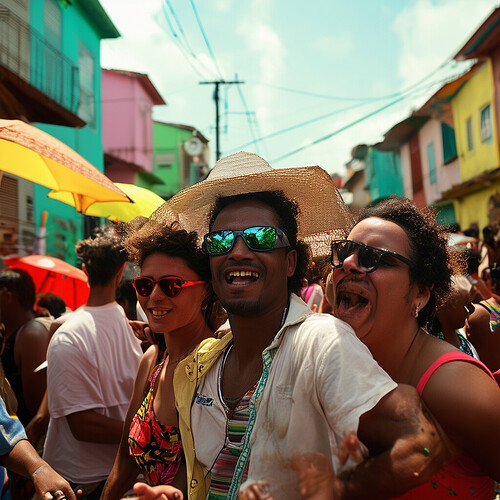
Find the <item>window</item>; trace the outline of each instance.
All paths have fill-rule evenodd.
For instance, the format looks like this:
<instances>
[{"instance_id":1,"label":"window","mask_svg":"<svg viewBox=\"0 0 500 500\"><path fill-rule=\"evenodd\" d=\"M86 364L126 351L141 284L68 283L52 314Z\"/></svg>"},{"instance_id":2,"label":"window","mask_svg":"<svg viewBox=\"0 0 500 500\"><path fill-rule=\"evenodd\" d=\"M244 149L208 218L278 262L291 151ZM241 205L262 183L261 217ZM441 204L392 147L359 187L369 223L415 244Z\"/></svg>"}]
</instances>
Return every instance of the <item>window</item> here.
<instances>
[{"instance_id":1,"label":"window","mask_svg":"<svg viewBox=\"0 0 500 500\"><path fill-rule=\"evenodd\" d=\"M473 138L472 121L472 117L468 117L466 124L467 130L467 143L468 151L472 151L474 149Z\"/></svg>"},{"instance_id":2,"label":"window","mask_svg":"<svg viewBox=\"0 0 500 500\"><path fill-rule=\"evenodd\" d=\"M159 168L165 168L163 169L169 168L174 164L176 159L175 154L171 153L157 153L155 157L155 161L158 165Z\"/></svg>"},{"instance_id":3,"label":"window","mask_svg":"<svg viewBox=\"0 0 500 500\"><path fill-rule=\"evenodd\" d=\"M480 124L481 140L484 142L491 142L492 136L491 108L489 104L485 106L480 110Z\"/></svg>"},{"instance_id":4,"label":"window","mask_svg":"<svg viewBox=\"0 0 500 500\"><path fill-rule=\"evenodd\" d=\"M429 169L429 173L430 183L432 184L436 184L437 180L435 155L434 146L433 142L430 142L427 146L427 153Z\"/></svg>"},{"instance_id":5,"label":"window","mask_svg":"<svg viewBox=\"0 0 500 500\"><path fill-rule=\"evenodd\" d=\"M95 66L93 54L91 52L84 44L80 43L79 50L79 88L80 96L79 101L78 116L87 122L90 127L95 128L96 124L95 119L95 89L94 85L95 73Z\"/></svg>"},{"instance_id":6,"label":"window","mask_svg":"<svg viewBox=\"0 0 500 500\"><path fill-rule=\"evenodd\" d=\"M457 152L455 134L454 129L445 123L443 121L441 124L442 133L443 155L443 163L447 163L457 157Z\"/></svg>"}]
</instances>

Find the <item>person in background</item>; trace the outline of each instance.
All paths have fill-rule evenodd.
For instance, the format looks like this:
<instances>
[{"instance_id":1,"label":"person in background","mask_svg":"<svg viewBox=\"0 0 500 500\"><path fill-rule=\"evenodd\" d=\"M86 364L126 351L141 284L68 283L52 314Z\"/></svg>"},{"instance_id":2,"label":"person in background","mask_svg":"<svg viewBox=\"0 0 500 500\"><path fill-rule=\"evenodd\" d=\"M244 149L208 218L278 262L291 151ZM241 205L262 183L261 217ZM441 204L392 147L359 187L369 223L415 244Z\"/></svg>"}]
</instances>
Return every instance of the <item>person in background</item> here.
<instances>
[{"instance_id":1,"label":"person in background","mask_svg":"<svg viewBox=\"0 0 500 500\"><path fill-rule=\"evenodd\" d=\"M131 263L127 262L123 277L116 291L116 300L123 308L128 319L134 321L138 319L136 306L137 302L137 298L135 290L133 286L133 278L137 276L137 269Z\"/></svg>"},{"instance_id":2,"label":"person in background","mask_svg":"<svg viewBox=\"0 0 500 500\"><path fill-rule=\"evenodd\" d=\"M436 315L429 325L428 330L431 334L451 344L462 351L476 359L480 358L474 346L469 340L466 331L469 325L468 322L470 316L476 308L472 302L474 293L473 288L466 276L462 275L456 275L452 277L452 282L450 292L447 298L437 309Z\"/></svg>"},{"instance_id":3,"label":"person in background","mask_svg":"<svg viewBox=\"0 0 500 500\"><path fill-rule=\"evenodd\" d=\"M52 316L52 318L56 319L66 312L66 305L63 299L59 296L50 292L46 292L37 294L34 307L35 313L39 316Z\"/></svg>"},{"instance_id":4,"label":"person in background","mask_svg":"<svg viewBox=\"0 0 500 500\"><path fill-rule=\"evenodd\" d=\"M31 277L25 270L13 268L5 268L0 273L0 322L4 325L1 351L1 360L6 377L10 384L18 401L17 414L23 426L27 426L40 408L46 388L46 370L39 370L40 365L45 362L48 343L51 318L37 317L33 309L35 301L35 286ZM34 492L34 485L29 478L19 475L14 471L10 471L9 476L10 493L13 500L30 499ZM43 449L44 435L42 432L32 444L40 454Z\"/></svg>"},{"instance_id":5,"label":"person in background","mask_svg":"<svg viewBox=\"0 0 500 500\"><path fill-rule=\"evenodd\" d=\"M37 318L33 308L35 301L35 288L32 278L25 270L13 268L7 268L0 271L0 320L4 325L4 334L2 342L1 359L5 374L18 400L18 410L17 414L22 424L26 426L39 408L46 388L46 374L44 370L36 372L36 368L46 360L46 354L49 341L48 326L43 322L43 318Z\"/></svg>"},{"instance_id":6,"label":"person in background","mask_svg":"<svg viewBox=\"0 0 500 500\"><path fill-rule=\"evenodd\" d=\"M9 415L3 399L0 399L0 461L3 466L19 475L30 479L40 500L77 500L68 482L53 470L38 454L28 441L22 425L18 419Z\"/></svg>"},{"instance_id":7,"label":"person in background","mask_svg":"<svg viewBox=\"0 0 500 500\"><path fill-rule=\"evenodd\" d=\"M16 415L17 407L17 401L10 385L5 377L3 368L0 362L0 488L12 488L13 477L6 477L4 466L9 468L9 476L24 477L31 486L30 491L38 493L40 499L50 500L54 498L61 500L65 497L69 500L75 500L75 496L68 483L61 477L47 464L42 460L37 452L28 441L22 425ZM4 332L4 325L0 322L0 333ZM12 499L12 493L9 489L8 494ZM2 490L2 494L6 492Z\"/></svg>"},{"instance_id":8,"label":"person in background","mask_svg":"<svg viewBox=\"0 0 500 500\"><path fill-rule=\"evenodd\" d=\"M496 265L489 270L489 284L493 291L490 297L475 304L475 309L469 319L467 332L471 341L476 348L481 359L492 372L498 372L500 369L500 266Z\"/></svg>"},{"instance_id":9,"label":"person in background","mask_svg":"<svg viewBox=\"0 0 500 500\"><path fill-rule=\"evenodd\" d=\"M96 236L79 242L76 246L76 252L82 261L82 268L88 278L90 290L87 304L71 314L57 330L51 339L48 351L48 403L50 418L43 457L57 471L68 480L74 489L82 489L84 499L98 499L111 469L120 439L135 376L142 354L140 343L135 337L122 308L115 301L116 288L120 282L125 266L127 255L118 236L109 228L102 228Z\"/></svg>"},{"instance_id":10,"label":"person in background","mask_svg":"<svg viewBox=\"0 0 500 500\"><path fill-rule=\"evenodd\" d=\"M440 425L458 455L427 482L405 494L400 498L433 499L453 498L492 500L494 493L494 481L500 479L500 427L498 423L500 412L500 390L491 373L485 365L451 345L428 334L425 327L449 293L452 275L458 273L460 267L449 247L441 226L436 223L434 214L430 209L419 211L411 200L390 198L362 212L346 240L339 240L332 244L331 262L334 268L332 283L335 289L334 314L352 326L358 337L370 350L377 362L396 382L416 387L426 406Z\"/></svg>"},{"instance_id":11,"label":"person in background","mask_svg":"<svg viewBox=\"0 0 500 500\"><path fill-rule=\"evenodd\" d=\"M139 367L116 459L102 495L102 500L119 499L132 485L141 471L149 485L171 484L186 492L186 475L182 437L180 433L173 388L173 375L177 366L202 340L214 336L215 329L226 319L216 314L218 305L210 283L211 279L208 258L199 246L197 233L182 230L177 223L170 224L148 221L139 229L133 224L135 231L123 242L131 259L140 269L140 275L133 280L138 300L147 317L149 327L162 342L151 346L146 352Z\"/></svg>"},{"instance_id":12,"label":"person in background","mask_svg":"<svg viewBox=\"0 0 500 500\"><path fill-rule=\"evenodd\" d=\"M327 259L317 259L312 261L310 266L307 271L306 278L308 285L301 289L300 294L303 299L311 310L317 312L319 309L323 299L325 279L326 278L328 262Z\"/></svg>"},{"instance_id":13,"label":"person in background","mask_svg":"<svg viewBox=\"0 0 500 500\"><path fill-rule=\"evenodd\" d=\"M500 263L500 242L498 238L499 227L495 224L491 224L483 228L483 239L480 250L480 263L478 267L480 276L486 279L485 271L490 268L496 263Z\"/></svg>"}]
</instances>

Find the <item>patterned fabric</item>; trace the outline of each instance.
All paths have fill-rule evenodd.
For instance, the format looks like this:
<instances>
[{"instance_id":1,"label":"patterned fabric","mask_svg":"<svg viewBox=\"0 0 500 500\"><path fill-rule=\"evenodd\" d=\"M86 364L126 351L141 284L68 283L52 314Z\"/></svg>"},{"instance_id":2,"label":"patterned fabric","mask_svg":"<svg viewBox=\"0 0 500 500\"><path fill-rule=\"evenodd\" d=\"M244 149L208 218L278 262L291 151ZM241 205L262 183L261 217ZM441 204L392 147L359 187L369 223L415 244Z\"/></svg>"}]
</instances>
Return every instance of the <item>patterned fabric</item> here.
<instances>
[{"instance_id":1,"label":"patterned fabric","mask_svg":"<svg viewBox=\"0 0 500 500\"><path fill-rule=\"evenodd\" d=\"M235 409L228 411L227 429L227 435L225 445L216 460L211 472L211 482L207 500L221 500L227 498L237 463L243 448L243 443L249 419L249 403L255 391L257 383L251 390L247 392ZM247 463L243 475L246 480L248 465Z\"/></svg>"},{"instance_id":2,"label":"patterned fabric","mask_svg":"<svg viewBox=\"0 0 500 500\"><path fill-rule=\"evenodd\" d=\"M236 465L232 482L228 495L229 500L236 500L239 495L239 490L241 485L246 479L248 468L248 462L250 454L250 438L256 419L255 401L261 396L266 386L269 376L269 372L273 358L277 349L273 349L262 352L263 366L263 372L260 379L256 385L254 393L250 399L249 404L249 417L245 432L242 449ZM285 318L288 310L287 306L284 317Z\"/></svg>"},{"instance_id":3,"label":"patterned fabric","mask_svg":"<svg viewBox=\"0 0 500 500\"><path fill-rule=\"evenodd\" d=\"M490 328L492 332L493 332L500 327L500 306L491 303L487 301L484 301L488 304L488 308L490 313Z\"/></svg>"},{"instance_id":4,"label":"patterned fabric","mask_svg":"<svg viewBox=\"0 0 500 500\"><path fill-rule=\"evenodd\" d=\"M150 380L150 389L131 423L128 440L129 444L129 452L134 458L144 475L146 482L150 485L171 484L179 468L182 456L182 444L178 428L170 425L161 425L156 418L153 406L155 381L164 363L161 363L153 373Z\"/></svg>"}]
</instances>

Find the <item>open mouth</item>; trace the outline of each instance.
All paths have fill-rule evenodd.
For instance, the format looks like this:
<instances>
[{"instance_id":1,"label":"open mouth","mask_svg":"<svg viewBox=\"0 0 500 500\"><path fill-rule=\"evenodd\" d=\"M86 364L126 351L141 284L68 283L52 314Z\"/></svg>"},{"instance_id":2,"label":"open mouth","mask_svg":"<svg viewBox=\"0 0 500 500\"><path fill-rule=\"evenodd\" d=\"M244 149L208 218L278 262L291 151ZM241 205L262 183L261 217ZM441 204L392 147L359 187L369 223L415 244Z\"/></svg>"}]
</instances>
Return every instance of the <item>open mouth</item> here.
<instances>
[{"instance_id":1,"label":"open mouth","mask_svg":"<svg viewBox=\"0 0 500 500\"><path fill-rule=\"evenodd\" d=\"M339 283L336 289L335 312L335 316L351 325L355 330L363 325L370 317L372 310L372 304L370 298L370 294L366 284L358 281L344 281Z\"/></svg>"},{"instance_id":2,"label":"open mouth","mask_svg":"<svg viewBox=\"0 0 500 500\"><path fill-rule=\"evenodd\" d=\"M368 299L356 293L352 293L345 291L338 293L337 298L337 309L341 308L345 310L348 310L352 308L358 308L360 309L366 306L368 302Z\"/></svg>"},{"instance_id":3,"label":"open mouth","mask_svg":"<svg viewBox=\"0 0 500 500\"><path fill-rule=\"evenodd\" d=\"M242 285L249 284L255 282L259 278L260 274L255 271L230 271L225 274L226 283L231 284Z\"/></svg>"}]
</instances>

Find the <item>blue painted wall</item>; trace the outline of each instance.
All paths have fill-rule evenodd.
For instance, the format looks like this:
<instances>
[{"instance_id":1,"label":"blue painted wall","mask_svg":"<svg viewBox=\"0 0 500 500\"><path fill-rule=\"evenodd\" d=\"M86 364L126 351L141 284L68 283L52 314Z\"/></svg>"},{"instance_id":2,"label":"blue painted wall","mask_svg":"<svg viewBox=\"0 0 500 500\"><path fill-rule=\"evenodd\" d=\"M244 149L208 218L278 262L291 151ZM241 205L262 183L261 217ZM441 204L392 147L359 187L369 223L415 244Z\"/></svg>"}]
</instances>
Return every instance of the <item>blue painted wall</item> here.
<instances>
[{"instance_id":1,"label":"blue painted wall","mask_svg":"<svg viewBox=\"0 0 500 500\"><path fill-rule=\"evenodd\" d=\"M47 132L71 147L95 166L102 172L104 171L102 138L101 131L101 82L100 59L100 38L96 28L80 8L76 2L64 7L60 4L62 15L62 53L71 60L75 66L79 67L79 49L80 43L84 44L92 55L94 60L95 126L86 126L80 129L38 123L34 125ZM77 263L74 251L75 243L84 237L84 227L83 216L77 213L73 207L47 198L48 189L36 184L34 194L35 219L38 229L43 211L47 211L49 215L47 221L47 254L53 255L73 264ZM31 1L30 14L32 28L44 34L44 0ZM78 89L78 80L76 85Z\"/></svg>"},{"instance_id":2,"label":"blue painted wall","mask_svg":"<svg viewBox=\"0 0 500 500\"><path fill-rule=\"evenodd\" d=\"M373 147L369 147L367 153L365 160L365 173L366 183L369 189L370 197L372 203L376 202L393 194L400 196L404 196L401 161L399 153L380 151Z\"/></svg>"}]
</instances>

